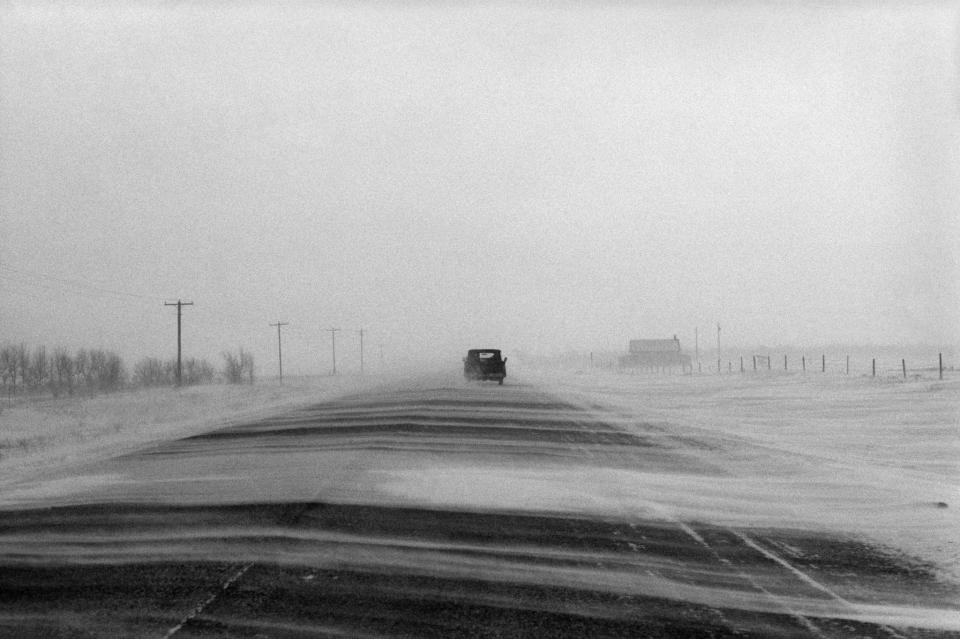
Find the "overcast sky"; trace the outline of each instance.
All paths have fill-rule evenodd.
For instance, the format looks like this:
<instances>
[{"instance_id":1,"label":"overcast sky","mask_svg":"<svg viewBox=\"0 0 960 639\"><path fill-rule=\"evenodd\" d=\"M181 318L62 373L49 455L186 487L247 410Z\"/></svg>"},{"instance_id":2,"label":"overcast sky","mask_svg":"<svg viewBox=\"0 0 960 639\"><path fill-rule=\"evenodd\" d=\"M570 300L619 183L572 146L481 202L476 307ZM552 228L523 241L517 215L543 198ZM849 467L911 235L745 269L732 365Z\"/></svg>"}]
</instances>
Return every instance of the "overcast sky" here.
<instances>
[{"instance_id":1,"label":"overcast sky","mask_svg":"<svg viewBox=\"0 0 960 639\"><path fill-rule=\"evenodd\" d=\"M0 17L0 341L107 347L134 359L175 354L176 311L161 304L183 298L185 352L219 361L220 351L245 345L271 374L277 333L267 324L285 320L285 370L308 372L329 367L329 327L339 327L337 357L354 366L359 328L367 329L367 356L394 358L423 350L447 356L478 345L533 351L625 349L629 338L679 336L686 346L721 322L726 342L748 344L960 342L960 100L957 3L570 3L221 3L118 3L108 6L4 2Z\"/></svg>"}]
</instances>

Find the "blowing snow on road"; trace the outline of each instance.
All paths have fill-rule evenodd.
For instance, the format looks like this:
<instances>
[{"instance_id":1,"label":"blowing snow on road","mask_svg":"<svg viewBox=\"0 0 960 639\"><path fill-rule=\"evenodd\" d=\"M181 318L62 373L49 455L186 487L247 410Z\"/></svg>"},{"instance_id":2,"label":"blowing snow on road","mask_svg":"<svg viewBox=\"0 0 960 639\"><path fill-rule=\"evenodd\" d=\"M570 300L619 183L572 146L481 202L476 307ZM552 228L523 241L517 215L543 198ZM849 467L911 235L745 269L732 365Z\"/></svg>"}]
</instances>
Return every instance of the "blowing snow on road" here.
<instances>
[{"instance_id":1,"label":"blowing snow on road","mask_svg":"<svg viewBox=\"0 0 960 639\"><path fill-rule=\"evenodd\" d=\"M954 510L911 501L910 491L937 488L930 478L900 492L861 462L843 472L839 455L773 449L756 427L741 433L716 405L707 408L719 422L713 431L697 422L695 407L671 414L665 399L724 391L716 382L695 379L648 381L613 376L588 380L522 381L502 387L433 378L387 385L202 432L17 485L5 491L0 536L0 634L5 636L200 637L387 637L524 636L561 637L960 637L957 582L949 576L950 558L922 557L897 547L897 531L870 533L883 524L885 500L916 510L915 532L947 544ZM766 381L751 390L783 403L783 388ZM903 393L903 389L871 387L847 393ZM795 380L787 385L791 397L804 390Z\"/></svg>"}]
</instances>

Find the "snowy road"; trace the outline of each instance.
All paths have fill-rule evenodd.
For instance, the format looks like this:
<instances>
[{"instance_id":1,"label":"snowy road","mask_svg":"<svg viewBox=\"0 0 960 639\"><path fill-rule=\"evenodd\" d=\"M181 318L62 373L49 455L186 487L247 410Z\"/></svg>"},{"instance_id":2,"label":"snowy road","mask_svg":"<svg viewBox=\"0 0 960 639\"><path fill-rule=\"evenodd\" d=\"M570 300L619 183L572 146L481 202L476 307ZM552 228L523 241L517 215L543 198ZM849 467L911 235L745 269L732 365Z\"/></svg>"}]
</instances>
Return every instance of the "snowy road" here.
<instances>
[{"instance_id":1,"label":"snowy road","mask_svg":"<svg viewBox=\"0 0 960 639\"><path fill-rule=\"evenodd\" d=\"M657 477L656 486L675 477L720 478L725 466L710 461L730 454L708 438L699 439L663 423L625 422L624 416L603 406L573 402L528 385L467 385L439 379L339 399L153 447L6 493L0 525L0 636L208 637L454 637L458 636L629 637L960 637L957 587L936 577L925 564L851 536L791 528L730 526L674 516L658 495L622 478Z\"/></svg>"}]
</instances>

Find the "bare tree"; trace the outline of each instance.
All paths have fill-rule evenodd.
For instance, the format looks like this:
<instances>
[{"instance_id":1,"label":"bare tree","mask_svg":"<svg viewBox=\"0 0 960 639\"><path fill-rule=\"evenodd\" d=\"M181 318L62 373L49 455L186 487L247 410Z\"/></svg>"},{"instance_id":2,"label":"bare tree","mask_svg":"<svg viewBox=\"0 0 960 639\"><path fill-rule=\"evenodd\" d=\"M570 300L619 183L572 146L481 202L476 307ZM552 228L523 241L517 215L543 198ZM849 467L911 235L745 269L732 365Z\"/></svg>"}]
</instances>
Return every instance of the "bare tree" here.
<instances>
[{"instance_id":1,"label":"bare tree","mask_svg":"<svg viewBox=\"0 0 960 639\"><path fill-rule=\"evenodd\" d=\"M250 384L254 384L254 361L252 353L245 352L241 348L240 353L241 365L243 370L247 377Z\"/></svg>"},{"instance_id":2,"label":"bare tree","mask_svg":"<svg viewBox=\"0 0 960 639\"><path fill-rule=\"evenodd\" d=\"M89 360L89 364L86 370L85 380L85 384L91 392L100 389L100 383L101 377L106 365L106 353L100 349L92 349L88 351Z\"/></svg>"},{"instance_id":3,"label":"bare tree","mask_svg":"<svg viewBox=\"0 0 960 639\"><path fill-rule=\"evenodd\" d=\"M83 379L84 385L90 392L116 390L123 386L126 380L126 372L122 360L117 354L101 349L91 349L87 351L78 352L77 364L81 358L81 353L85 353L85 367L83 367ZM78 369L82 367L77 365Z\"/></svg>"},{"instance_id":4,"label":"bare tree","mask_svg":"<svg viewBox=\"0 0 960 639\"><path fill-rule=\"evenodd\" d=\"M0 349L0 382L2 382L5 391L8 387L9 373L5 351L5 349Z\"/></svg>"},{"instance_id":5,"label":"bare tree","mask_svg":"<svg viewBox=\"0 0 960 639\"><path fill-rule=\"evenodd\" d=\"M48 391L56 397L65 390L72 395L78 384L91 392L102 390L115 390L123 387L127 380L127 373L122 359L115 353L99 349L80 349L73 358L64 347L58 347L51 353L43 344L30 350L22 343L18 345L3 345L0 349L0 381L9 393L15 393L18 381L22 389L33 392Z\"/></svg>"},{"instance_id":6,"label":"bare tree","mask_svg":"<svg viewBox=\"0 0 960 639\"><path fill-rule=\"evenodd\" d=\"M90 355L86 349L79 349L74 359L74 379L77 384L81 384L85 387L88 385L89 381Z\"/></svg>"},{"instance_id":7,"label":"bare tree","mask_svg":"<svg viewBox=\"0 0 960 639\"><path fill-rule=\"evenodd\" d=\"M30 358L28 381L29 386L31 390L36 391L42 389L49 379L49 375L47 351L45 346L37 346L34 350L33 354Z\"/></svg>"},{"instance_id":8,"label":"bare tree","mask_svg":"<svg viewBox=\"0 0 960 639\"><path fill-rule=\"evenodd\" d=\"M134 367L133 380L136 385L144 387L172 384L174 380L171 369L168 362L164 362L158 358L147 357L140 360Z\"/></svg>"},{"instance_id":9,"label":"bare tree","mask_svg":"<svg viewBox=\"0 0 960 639\"><path fill-rule=\"evenodd\" d=\"M99 389L109 391L120 389L126 383L126 371L121 358L115 353L107 351L97 351L102 354L100 356L101 365L97 375Z\"/></svg>"},{"instance_id":10,"label":"bare tree","mask_svg":"<svg viewBox=\"0 0 960 639\"><path fill-rule=\"evenodd\" d=\"M74 368L74 361L71 357L66 349L62 347L58 347L54 351L52 358L53 365L52 368L56 381L52 386L54 395L57 396L65 389L71 396L74 390L74 382L73 378Z\"/></svg>"},{"instance_id":11,"label":"bare tree","mask_svg":"<svg viewBox=\"0 0 960 639\"><path fill-rule=\"evenodd\" d=\"M0 360L4 373L4 383L5 387L9 384L9 389L12 394L16 394L17 376L19 368L19 360L16 347L12 345L5 345L0 351Z\"/></svg>"},{"instance_id":12,"label":"bare tree","mask_svg":"<svg viewBox=\"0 0 960 639\"><path fill-rule=\"evenodd\" d=\"M225 350L222 354L224 361L224 366L222 373L226 382L235 384L242 382L242 365L239 357Z\"/></svg>"},{"instance_id":13,"label":"bare tree","mask_svg":"<svg viewBox=\"0 0 960 639\"><path fill-rule=\"evenodd\" d=\"M222 372L224 379L229 383L239 384L247 380L252 384L254 380L254 362L252 354L246 352L241 348L238 355L226 351L222 353L224 360L224 368Z\"/></svg>"},{"instance_id":14,"label":"bare tree","mask_svg":"<svg viewBox=\"0 0 960 639\"><path fill-rule=\"evenodd\" d=\"M209 383L213 381L215 374L213 367L207 361L202 359L191 358L183 362L182 377L182 383L192 385Z\"/></svg>"},{"instance_id":15,"label":"bare tree","mask_svg":"<svg viewBox=\"0 0 960 639\"><path fill-rule=\"evenodd\" d=\"M21 382L24 387L26 387L28 383L28 375L30 367L30 360L29 353L25 344L21 343L16 349L15 354L16 352L17 365L20 372Z\"/></svg>"}]
</instances>

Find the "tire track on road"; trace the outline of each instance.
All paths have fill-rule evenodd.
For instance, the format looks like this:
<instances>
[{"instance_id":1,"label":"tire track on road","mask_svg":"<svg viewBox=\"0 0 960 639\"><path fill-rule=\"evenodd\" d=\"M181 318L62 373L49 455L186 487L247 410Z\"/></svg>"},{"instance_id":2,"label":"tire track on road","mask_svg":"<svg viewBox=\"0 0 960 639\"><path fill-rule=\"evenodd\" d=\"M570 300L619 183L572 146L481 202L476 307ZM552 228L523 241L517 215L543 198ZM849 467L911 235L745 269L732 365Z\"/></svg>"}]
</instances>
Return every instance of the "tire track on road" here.
<instances>
[{"instance_id":1,"label":"tire track on road","mask_svg":"<svg viewBox=\"0 0 960 639\"><path fill-rule=\"evenodd\" d=\"M851 611L858 614L862 612L858 606L847 600L829 588L820 583L773 552L765 548L745 534L736 530L728 529L748 546L786 569L803 582L811 587L824 593ZM881 629L896 639L908 639L904 636L885 624L877 624Z\"/></svg>"},{"instance_id":2,"label":"tire track on road","mask_svg":"<svg viewBox=\"0 0 960 639\"><path fill-rule=\"evenodd\" d=\"M255 562L247 562L239 567L221 586L219 590L214 591L207 599L200 603L185 617L175 626L168 630L162 639L169 639L175 635L194 619L200 615L255 565ZM300 504L290 507L289 512L281 516L278 521L279 526L291 526L298 520L311 508L312 504ZM319 497L319 492L315 497Z\"/></svg>"}]
</instances>

